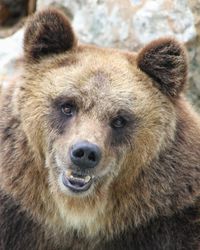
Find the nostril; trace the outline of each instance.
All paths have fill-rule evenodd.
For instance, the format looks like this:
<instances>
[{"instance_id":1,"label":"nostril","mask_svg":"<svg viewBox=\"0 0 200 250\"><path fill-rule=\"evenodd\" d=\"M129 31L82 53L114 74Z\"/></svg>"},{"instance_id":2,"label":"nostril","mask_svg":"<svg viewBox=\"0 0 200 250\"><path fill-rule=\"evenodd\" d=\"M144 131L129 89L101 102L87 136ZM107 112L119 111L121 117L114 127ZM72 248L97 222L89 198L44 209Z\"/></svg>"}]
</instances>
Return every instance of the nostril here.
<instances>
[{"instance_id":1,"label":"nostril","mask_svg":"<svg viewBox=\"0 0 200 250\"><path fill-rule=\"evenodd\" d=\"M88 155L88 159L91 161L95 162L96 160L96 156L94 152L92 152Z\"/></svg>"},{"instance_id":2,"label":"nostril","mask_svg":"<svg viewBox=\"0 0 200 250\"><path fill-rule=\"evenodd\" d=\"M84 150L82 149L77 149L79 150L75 150L73 153L74 157L78 158L82 158L84 155Z\"/></svg>"},{"instance_id":3,"label":"nostril","mask_svg":"<svg viewBox=\"0 0 200 250\"><path fill-rule=\"evenodd\" d=\"M73 145L70 151L70 158L73 164L83 169L92 168L93 168L98 165L99 162L101 158L101 153L100 149L97 145L90 143L86 141L82 141Z\"/></svg>"}]
</instances>

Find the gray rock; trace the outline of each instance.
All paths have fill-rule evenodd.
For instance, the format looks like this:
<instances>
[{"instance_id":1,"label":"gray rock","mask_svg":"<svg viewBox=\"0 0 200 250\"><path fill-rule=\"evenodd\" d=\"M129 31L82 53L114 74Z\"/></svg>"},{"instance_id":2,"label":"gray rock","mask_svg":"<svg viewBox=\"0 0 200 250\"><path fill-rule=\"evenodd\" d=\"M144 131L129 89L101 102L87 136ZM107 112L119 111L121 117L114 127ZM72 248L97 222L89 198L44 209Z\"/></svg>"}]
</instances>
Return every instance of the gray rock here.
<instances>
[{"instance_id":1,"label":"gray rock","mask_svg":"<svg viewBox=\"0 0 200 250\"><path fill-rule=\"evenodd\" d=\"M82 1L78 0L71 1L67 0L56 1L58 3L71 12L73 16L73 25L82 42L92 43L103 46L115 46L123 48L135 49L156 38L163 36L174 36L183 42L187 42L193 39L196 35L193 15L186 0L178 0L174 1L168 0L125 0L107 1L103 0L99 1L87 0ZM38 10L48 5L54 5L55 1L52 0L38 0Z\"/></svg>"}]
</instances>

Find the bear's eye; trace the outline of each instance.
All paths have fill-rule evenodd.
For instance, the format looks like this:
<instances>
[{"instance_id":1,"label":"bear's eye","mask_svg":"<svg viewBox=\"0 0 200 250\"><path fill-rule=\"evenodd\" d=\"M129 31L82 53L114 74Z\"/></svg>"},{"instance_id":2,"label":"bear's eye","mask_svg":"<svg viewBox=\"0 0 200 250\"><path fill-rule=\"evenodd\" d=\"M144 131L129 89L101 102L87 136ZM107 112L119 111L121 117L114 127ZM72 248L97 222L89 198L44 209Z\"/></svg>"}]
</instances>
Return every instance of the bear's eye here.
<instances>
[{"instance_id":1,"label":"bear's eye","mask_svg":"<svg viewBox=\"0 0 200 250\"><path fill-rule=\"evenodd\" d=\"M69 117L73 116L73 115L75 111L75 106L73 104L69 103L66 103L62 105L61 108L63 114Z\"/></svg>"},{"instance_id":2,"label":"bear's eye","mask_svg":"<svg viewBox=\"0 0 200 250\"><path fill-rule=\"evenodd\" d=\"M117 129L118 128L122 128L127 124L127 120L123 117L121 116L119 116L115 118L111 121L111 127Z\"/></svg>"}]
</instances>

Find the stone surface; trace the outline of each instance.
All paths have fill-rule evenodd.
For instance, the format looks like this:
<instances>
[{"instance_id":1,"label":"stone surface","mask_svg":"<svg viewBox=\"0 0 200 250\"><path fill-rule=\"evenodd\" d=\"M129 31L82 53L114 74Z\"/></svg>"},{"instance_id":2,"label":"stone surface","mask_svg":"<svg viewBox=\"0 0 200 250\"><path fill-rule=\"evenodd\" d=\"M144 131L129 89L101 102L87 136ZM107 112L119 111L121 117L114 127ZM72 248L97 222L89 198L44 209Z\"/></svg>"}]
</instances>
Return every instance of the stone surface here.
<instances>
[{"instance_id":1,"label":"stone surface","mask_svg":"<svg viewBox=\"0 0 200 250\"><path fill-rule=\"evenodd\" d=\"M200 112L200 0L189 0L189 4L193 14L196 30L196 36L188 45L188 49L190 57L190 71L189 69L190 75L189 81L190 85L189 87L188 95L191 99L198 109Z\"/></svg>"},{"instance_id":2,"label":"stone surface","mask_svg":"<svg viewBox=\"0 0 200 250\"><path fill-rule=\"evenodd\" d=\"M165 36L174 36L178 39L186 44L189 52L190 70L189 82L190 82L188 95L195 104L200 107L200 30L200 0L111 0L37 0L37 11L51 5L62 9L71 20L74 28L81 42L91 43L107 47L113 47L132 50L137 50L153 39ZM22 38L23 32L19 32L9 39L14 41L12 46L6 46L7 40L0 41L0 74L7 74L13 71L7 69L13 67L13 61L11 58L15 58L18 53L21 53ZM19 43L19 47L15 48L15 43Z\"/></svg>"},{"instance_id":3,"label":"stone surface","mask_svg":"<svg viewBox=\"0 0 200 250\"><path fill-rule=\"evenodd\" d=\"M53 5L58 2L73 15L73 25L82 42L94 43L103 46L113 46L121 48L135 49L158 37L165 36L175 36L180 40L186 42L192 40L196 36L196 32L194 24L194 18L190 8L186 0L178 0L174 1L170 0L113 0L106 1L104 0L82 0L84 1L76 0L72 1L68 0L62 0L58 1L50 0L38 0L37 4L38 10L49 5Z\"/></svg>"},{"instance_id":4,"label":"stone surface","mask_svg":"<svg viewBox=\"0 0 200 250\"><path fill-rule=\"evenodd\" d=\"M24 30L22 29L18 31L12 36L7 38L1 39L0 40L0 85L4 86L9 83L9 81L19 75L21 69L19 70L20 63L18 63L22 60L23 52L22 47Z\"/></svg>"}]
</instances>

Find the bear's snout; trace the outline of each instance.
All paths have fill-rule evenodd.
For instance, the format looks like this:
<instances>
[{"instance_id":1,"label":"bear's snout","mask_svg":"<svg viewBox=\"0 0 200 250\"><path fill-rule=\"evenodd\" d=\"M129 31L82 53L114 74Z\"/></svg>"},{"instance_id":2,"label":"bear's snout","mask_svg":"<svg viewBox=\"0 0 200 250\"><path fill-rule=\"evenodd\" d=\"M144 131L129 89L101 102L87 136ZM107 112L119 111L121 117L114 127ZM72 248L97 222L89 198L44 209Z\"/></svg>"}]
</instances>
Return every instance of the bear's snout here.
<instances>
[{"instance_id":1,"label":"bear's snout","mask_svg":"<svg viewBox=\"0 0 200 250\"><path fill-rule=\"evenodd\" d=\"M91 143L87 141L80 141L73 145L70 150L70 158L73 164L74 164L82 169L88 169L93 168L97 166L101 159L101 151L99 147L95 144Z\"/></svg>"}]
</instances>

